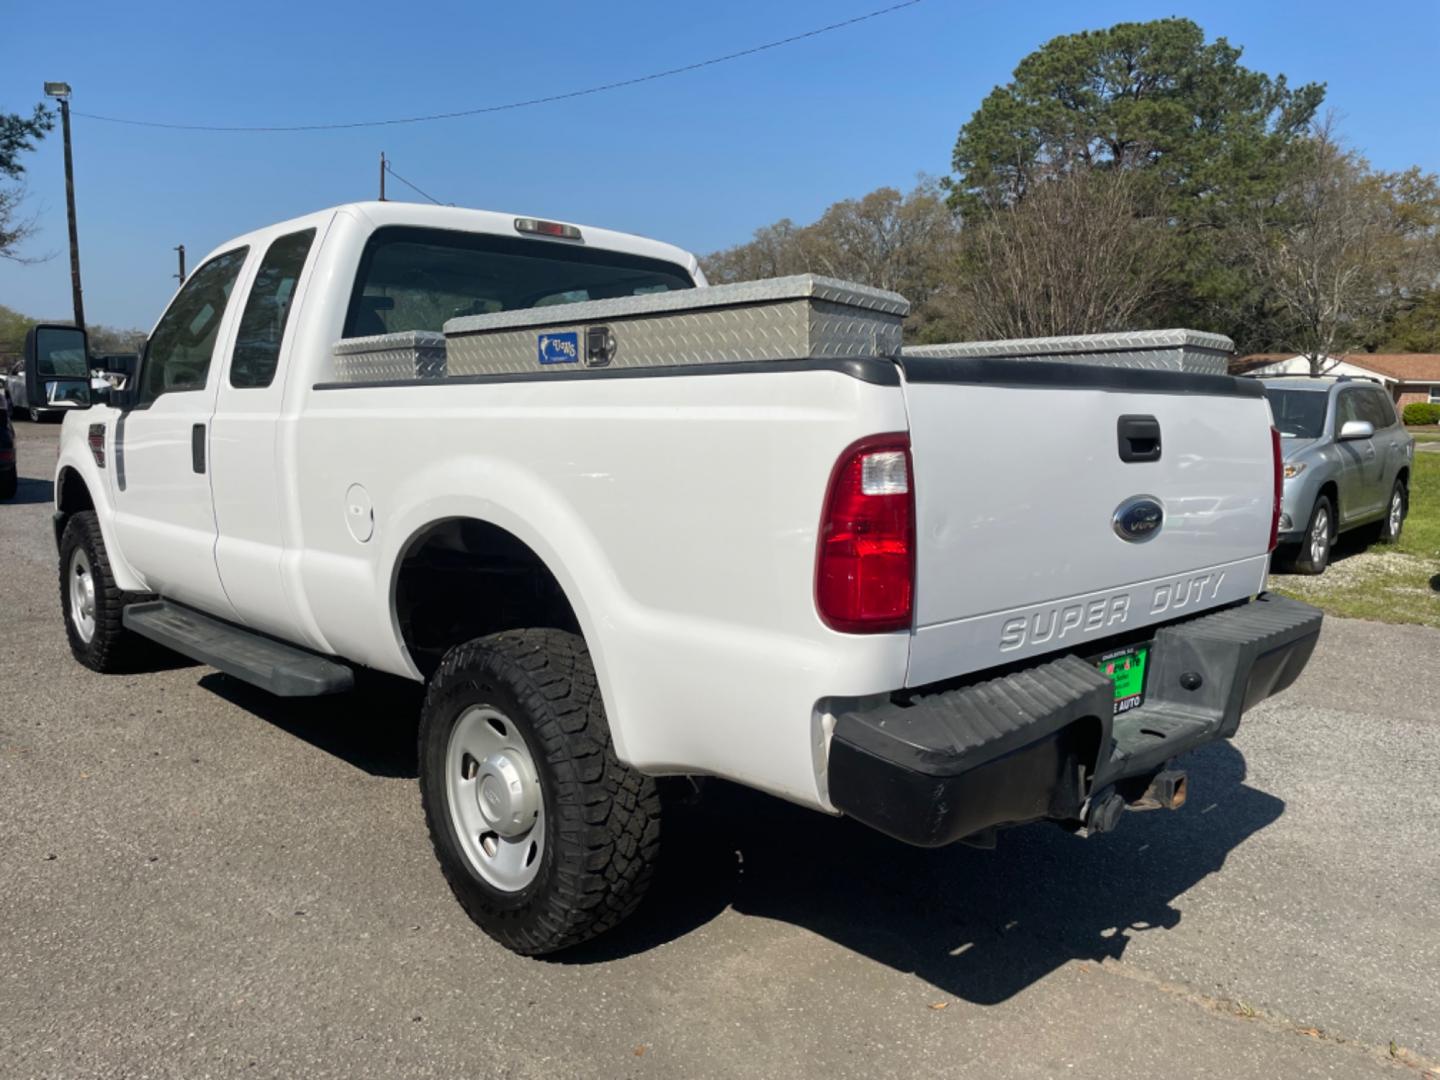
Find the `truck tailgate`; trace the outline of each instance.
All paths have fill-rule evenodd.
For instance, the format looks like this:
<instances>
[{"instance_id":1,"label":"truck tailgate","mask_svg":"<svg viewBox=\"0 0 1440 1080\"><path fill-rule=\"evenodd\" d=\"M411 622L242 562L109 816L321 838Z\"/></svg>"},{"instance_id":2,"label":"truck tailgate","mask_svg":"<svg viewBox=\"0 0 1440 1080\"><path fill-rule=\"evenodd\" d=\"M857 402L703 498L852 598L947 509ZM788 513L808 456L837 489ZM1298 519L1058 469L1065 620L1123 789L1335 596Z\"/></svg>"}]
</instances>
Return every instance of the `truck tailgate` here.
<instances>
[{"instance_id":1,"label":"truck tailgate","mask_svg":"<svg viewBox=\"0 0 1440 1080\"><path fill-rule=\"evenodd\" d=\"M1274 493L1270 414L1258 384L1225 376L1034 361L906 360L904 389L911 428L918 538L915 623L907 685L920 685L1058 650L1087 652L1087 643L1253 595L1264 588ZM1145 439L1153 421L1160 433L1158 460ZM1158 528L1145 529L1155 503L1163 513ZM1137 513L1117 527L1117 520L1138 503Z\"/></svg>"}]
</instances>

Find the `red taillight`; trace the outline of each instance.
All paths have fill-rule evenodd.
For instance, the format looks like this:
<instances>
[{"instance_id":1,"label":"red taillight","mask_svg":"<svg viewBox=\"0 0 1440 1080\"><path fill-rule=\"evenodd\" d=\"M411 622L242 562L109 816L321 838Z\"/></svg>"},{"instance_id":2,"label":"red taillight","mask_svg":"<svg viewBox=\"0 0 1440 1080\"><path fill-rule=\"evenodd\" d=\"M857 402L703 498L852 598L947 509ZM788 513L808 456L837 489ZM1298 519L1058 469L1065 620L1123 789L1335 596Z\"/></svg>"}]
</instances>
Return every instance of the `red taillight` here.
<instances>
[{"instance_id":1,"label":"red taillight","mask_svg":"<svg viewBox=\"0 0 1440 1080\"><path fill-rule=\"evenodd\" d=\"M1276 549L1278 542L1284 479L1281 445L1281 436L1278 430L1272 426L1271 433L1273 468L1273 496L1272 517L1268 550L1272 552Z\"/></svg>"},{"instance_id":2,"label":"red taillight","mask_svg":"<svg viewBox=\"0 0 1440 1080\"><path fill-rule=\"evenodd\" d=\"M16 460L15 451L12 449L0 449L0 464L14 464Z\"/></svg>"},{"instance_id":3,"label":"red taillight","mask_svg":"<svg viewBox=\"0 0 1440 1080\"><path fill-rule=\"evenodd\" d=\"M838 461L830 481L820 527L817 564L816 603L821 619L831 628L842 632L877 633L908 629L912 621L915 567L915 507L909 439L904 433L871 436L848 447Z\"/></svg>"}]
</instances>

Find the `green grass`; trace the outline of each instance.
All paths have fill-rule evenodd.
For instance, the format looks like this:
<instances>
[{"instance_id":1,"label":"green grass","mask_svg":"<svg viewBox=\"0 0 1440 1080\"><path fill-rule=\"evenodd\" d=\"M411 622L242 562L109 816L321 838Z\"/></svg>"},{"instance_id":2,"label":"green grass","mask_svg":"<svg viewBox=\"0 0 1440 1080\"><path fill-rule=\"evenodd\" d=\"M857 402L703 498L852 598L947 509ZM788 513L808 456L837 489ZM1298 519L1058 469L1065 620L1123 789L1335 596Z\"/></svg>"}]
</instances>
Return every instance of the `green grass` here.
<instances>
[{"instance_id":1,"label":"green grass","mask_svg":"<svg viewBox=\"0 0 1440 1080\"><path fill-rule=\"evenodd\" d=\"M1440 429L1434 428L1412 428L1408 431L1413 437L1417 443L1423 443L1440 442Z\"/></svg>"},{"instance_id":2,"label":"green grass","mask_svg":"<svg viewBox=\"0 0 1440 1080\"><path fill-rule=\"evenodd\" d=\"M1344 536L1337 542L1330 567L1319 577L1274 573L1269 582L1273 591L1318 605L1329 614L1394 623L1409 623L1440 627L1440 453L1416 453L1411 477L1409 513L1398 545L1366 544L1366 530Z\"/></svg>"}]
</instances>

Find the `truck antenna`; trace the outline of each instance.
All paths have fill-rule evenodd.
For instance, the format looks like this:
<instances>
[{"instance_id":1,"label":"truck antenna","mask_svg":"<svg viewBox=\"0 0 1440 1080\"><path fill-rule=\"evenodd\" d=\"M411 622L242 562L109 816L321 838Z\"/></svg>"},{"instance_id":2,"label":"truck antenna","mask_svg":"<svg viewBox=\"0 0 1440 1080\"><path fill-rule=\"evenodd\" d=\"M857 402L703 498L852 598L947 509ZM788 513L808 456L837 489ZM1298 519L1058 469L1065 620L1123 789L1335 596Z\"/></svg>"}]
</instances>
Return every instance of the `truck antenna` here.
<instances>
[{"instance_id":1,"label":"truck antenna","mask_svg":"<svg viewBox=\"0 0 1440 1080\"><path fill-rule=\"evenodd\" d=\"M386 201L385 186L386 160L384 152L381 150L380 157L379 186L379 201Z\"/></svg>"}]
</instances>

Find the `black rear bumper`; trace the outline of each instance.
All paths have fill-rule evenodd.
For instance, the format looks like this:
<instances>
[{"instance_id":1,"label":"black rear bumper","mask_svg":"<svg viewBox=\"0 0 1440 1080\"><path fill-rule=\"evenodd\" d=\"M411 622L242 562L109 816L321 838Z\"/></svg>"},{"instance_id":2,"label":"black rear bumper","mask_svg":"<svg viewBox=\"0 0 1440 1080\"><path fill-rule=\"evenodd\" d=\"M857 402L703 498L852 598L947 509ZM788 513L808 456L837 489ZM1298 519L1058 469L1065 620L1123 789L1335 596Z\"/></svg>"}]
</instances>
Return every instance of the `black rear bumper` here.
<instances>
[{"instance_id":1,"label":"black rear bumper","mask_svg":"<svg viewBox=\"0 0 1440 1080\"><path fill-rule=\"evenodd\" d=\"M1113 717L1113 686L1092 663L1071 655L982 683L838 716L831 745L829 771L830 799L839 810L901 840L924 846L943 845L998 826L1042 819L1079 822L1089 796L1111 787L1137 795L1169 760L1204 743L1233 735L1245 710L1291 685L1309 661L1321 629L1321 611L1298 601L1266 595L1252 602L1156 629L1143 706Z\"/></svg>"}]
</instances>

